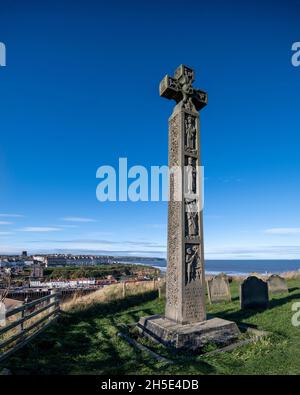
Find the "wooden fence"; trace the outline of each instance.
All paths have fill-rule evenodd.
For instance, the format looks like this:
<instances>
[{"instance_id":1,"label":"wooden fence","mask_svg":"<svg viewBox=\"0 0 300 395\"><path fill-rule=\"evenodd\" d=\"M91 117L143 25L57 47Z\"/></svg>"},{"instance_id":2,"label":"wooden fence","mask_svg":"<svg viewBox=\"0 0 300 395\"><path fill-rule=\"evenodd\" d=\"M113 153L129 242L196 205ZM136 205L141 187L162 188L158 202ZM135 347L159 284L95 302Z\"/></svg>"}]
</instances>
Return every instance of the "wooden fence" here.
<instances>
[{"instance_id":1,"label":"wooden fence","mask_svg":"<svg viewBox=\"0 0 300 395\"><path fill-rule=\"evenodd\" d=\"M0 327L0 362L25 345L42 332L58 317L59 311L59 301L58 294L51 290L51 294L18 307L11 310L6 313L6 324L4 327ZM12 317L16 317L16 319L12 319Z\"/></svg>"}]
</instances>

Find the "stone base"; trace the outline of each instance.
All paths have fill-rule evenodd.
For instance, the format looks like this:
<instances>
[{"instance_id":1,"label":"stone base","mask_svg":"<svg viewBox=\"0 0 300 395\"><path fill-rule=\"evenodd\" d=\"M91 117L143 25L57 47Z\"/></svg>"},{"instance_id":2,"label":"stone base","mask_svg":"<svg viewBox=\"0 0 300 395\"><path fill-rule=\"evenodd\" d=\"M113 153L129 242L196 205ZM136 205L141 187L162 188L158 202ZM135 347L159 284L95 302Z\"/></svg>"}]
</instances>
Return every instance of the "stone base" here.
<instances>
[{"instance_id":1,"label":"stone base","mask_svg":"<svg viewBox=\"0 0 300 395\"><path fill-rule=\"evenodd\" d=\"M141 318L138 324L138 328L140 333L155 341L177 349L183 349L196 351L201 349L206 343L213 343L220 346L224 346L230 344L239 337L240 332L236 324L233 322L218 318L214 318L201 322L191 324L181 325L162 316L156 315L155 316L145 317Z\"/></svg>"}]
</instances>

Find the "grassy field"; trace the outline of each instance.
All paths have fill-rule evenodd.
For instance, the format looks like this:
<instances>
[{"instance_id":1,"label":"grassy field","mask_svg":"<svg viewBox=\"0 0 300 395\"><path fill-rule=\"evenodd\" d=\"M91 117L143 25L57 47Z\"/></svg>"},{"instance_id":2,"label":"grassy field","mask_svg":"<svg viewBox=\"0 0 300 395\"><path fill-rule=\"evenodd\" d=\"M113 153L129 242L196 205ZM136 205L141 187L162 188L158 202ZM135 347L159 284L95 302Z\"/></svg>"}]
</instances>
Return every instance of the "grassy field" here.
<instances>
[{"instance_id":1,"label":"grassy field","mask_svg":"<svg viewBox=\"0 0 300 395\"><path fill-rule=\"evenodd\" d=\"M99 303L84 309L63 312L60 320L31 344L27 346L0 366L10 368L13 374L277 374L300 374L300 327L292 327L291 320L293 313L291 309L292 303L300 300L300 280L288 281L290 291L289 295L279 295L271 299L270 308L264 311L239 311L238 283L231 284L233 303L220 304L208 307L209 314L244 323L272 332L272 334L254 343L237 349L230 353L222 353L212 356L176 354L167 351L164 347L151 344L148 340L143 341L162 355L174 361L173 365L161 364L144 352L138 351L117 336L121 323L134 323L142 316L160 313L164 311L164 300L157 299L157 292L149 292L143 295L130 296L122 300L105 303Z\"/></svg>"}]
</instances>

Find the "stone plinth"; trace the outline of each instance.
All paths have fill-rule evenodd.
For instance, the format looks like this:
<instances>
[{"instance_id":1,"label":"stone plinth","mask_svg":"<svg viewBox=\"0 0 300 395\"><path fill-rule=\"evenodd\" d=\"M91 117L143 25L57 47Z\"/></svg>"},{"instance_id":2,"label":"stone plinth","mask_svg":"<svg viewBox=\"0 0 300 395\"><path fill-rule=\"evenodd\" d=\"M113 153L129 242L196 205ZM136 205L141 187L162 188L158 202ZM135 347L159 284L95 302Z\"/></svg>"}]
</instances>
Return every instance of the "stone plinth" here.
<instances>
[{"instance_id":1,"label":"stone plinth","mask_svg":"<svg viewBox=\"0 0 300 395\"><path fill-rule=\"evenodd\" d=\"M152 340L173 348L185 350L199 351L206 343L213 343L220 346L224 346L229 344L236 340L240 334L238 327L235 323L219 318L214 318L201 322L183 325L159 315L145 317L140 319L138 326L139 332Z\"/></svg>"}]
</instances>

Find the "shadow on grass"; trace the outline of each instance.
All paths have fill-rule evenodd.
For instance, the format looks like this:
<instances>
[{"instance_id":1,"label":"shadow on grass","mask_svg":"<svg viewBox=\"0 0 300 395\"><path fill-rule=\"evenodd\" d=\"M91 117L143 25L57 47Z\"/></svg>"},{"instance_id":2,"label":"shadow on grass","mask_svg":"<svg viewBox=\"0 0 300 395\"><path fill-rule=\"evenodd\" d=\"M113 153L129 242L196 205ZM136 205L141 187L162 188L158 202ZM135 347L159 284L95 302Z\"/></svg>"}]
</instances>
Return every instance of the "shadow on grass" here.
<instances>
[{"instance_id":1,"label":"shadow on grass","mask_svg":"<svg viewBox=\"0 0 300 395\"><path fill-rule=\"evenodd\" d=\"M245 309L237 311L231 312L226 311L220 312L217 313L219 314L213 314L213 316L218 316L225 319L234 321L238 324L242 323L244 320L249 318L256 314L261 313L268 309L273 309L295 300L295 299L300 300L300 293L296 293L298 294L289 295L282 298L271 299L269 302L268 308L263 308Z\"/></svg>"},{"instance_id":2,"label":"shadow on grass","mask_svg":"<svg viewBox=\"0 0 300 395\"><path fill-rule=\"evenodd\" d=\"M157 292L153 291L145 294L130 296L123 300L96 304L83 310L63 312L58 321L31 343L3 362L0 366L9 368L15 374L68 374L77 373L100 374L125 374L129 371L135 372L138 366L145 365L150 369L159 372L154 361L144 360L140 352L134 350L117 337L118 331L115 318L117 314L121 316L123 311L124 319L137 320L139 311L143 313L154 314L151 308L143 308L142 305L157 299ZM130 312L126 311L135 308ZM137 306L141 306L140 311Z\"/></svg>"},{"instance_id":3,"label":"shadow on grass","mask_svg":"<svg viewBox=\"0 0 300 395\"><path fill-rule=\"evenodd\" d=\"M161 307L163 302L157 298L157 292L150 292L146 294L126 297L126 299L104 303L99 303L83 310L63 312L60 319L34 341L15 354L0 366L9 368L13 374L34 374L47 375L80 374L148 374L193 372L195 374L212 374L216 372L216 368L204 361L199 361L191 355L176 355L174 364L167 366L151 357L146 353L134 348L121 338L117 336L119 330L118 324L124 322L136 322L141 315L152 315L157 313L157 309Z\"/></svg>"},{"instance_id":4,"label":"shadow on grass","mask_svg":"<svg viewBox=\"0 0 300 395\"><path fill-rule=\"evenodd\" d=\"M287 289L290 291L288 292L293 292L300 289L299 287L295 287Z\"/></svg>"},{"instance_id":5,"label":"shadow on grass","mask_svg":"<svg viewBox=\"0 0 300 395\"><path fill-rule=\"evenodd\" d=\"M272 299L269 303L269 308L275 308L278 306L280 306L290 302L294 300L295 299L300 299L300 293L296 293L298 294L289 295L282 298L274 299ZM296 289L298 289L297 287Z\"/></svg>"}]
</instances>

